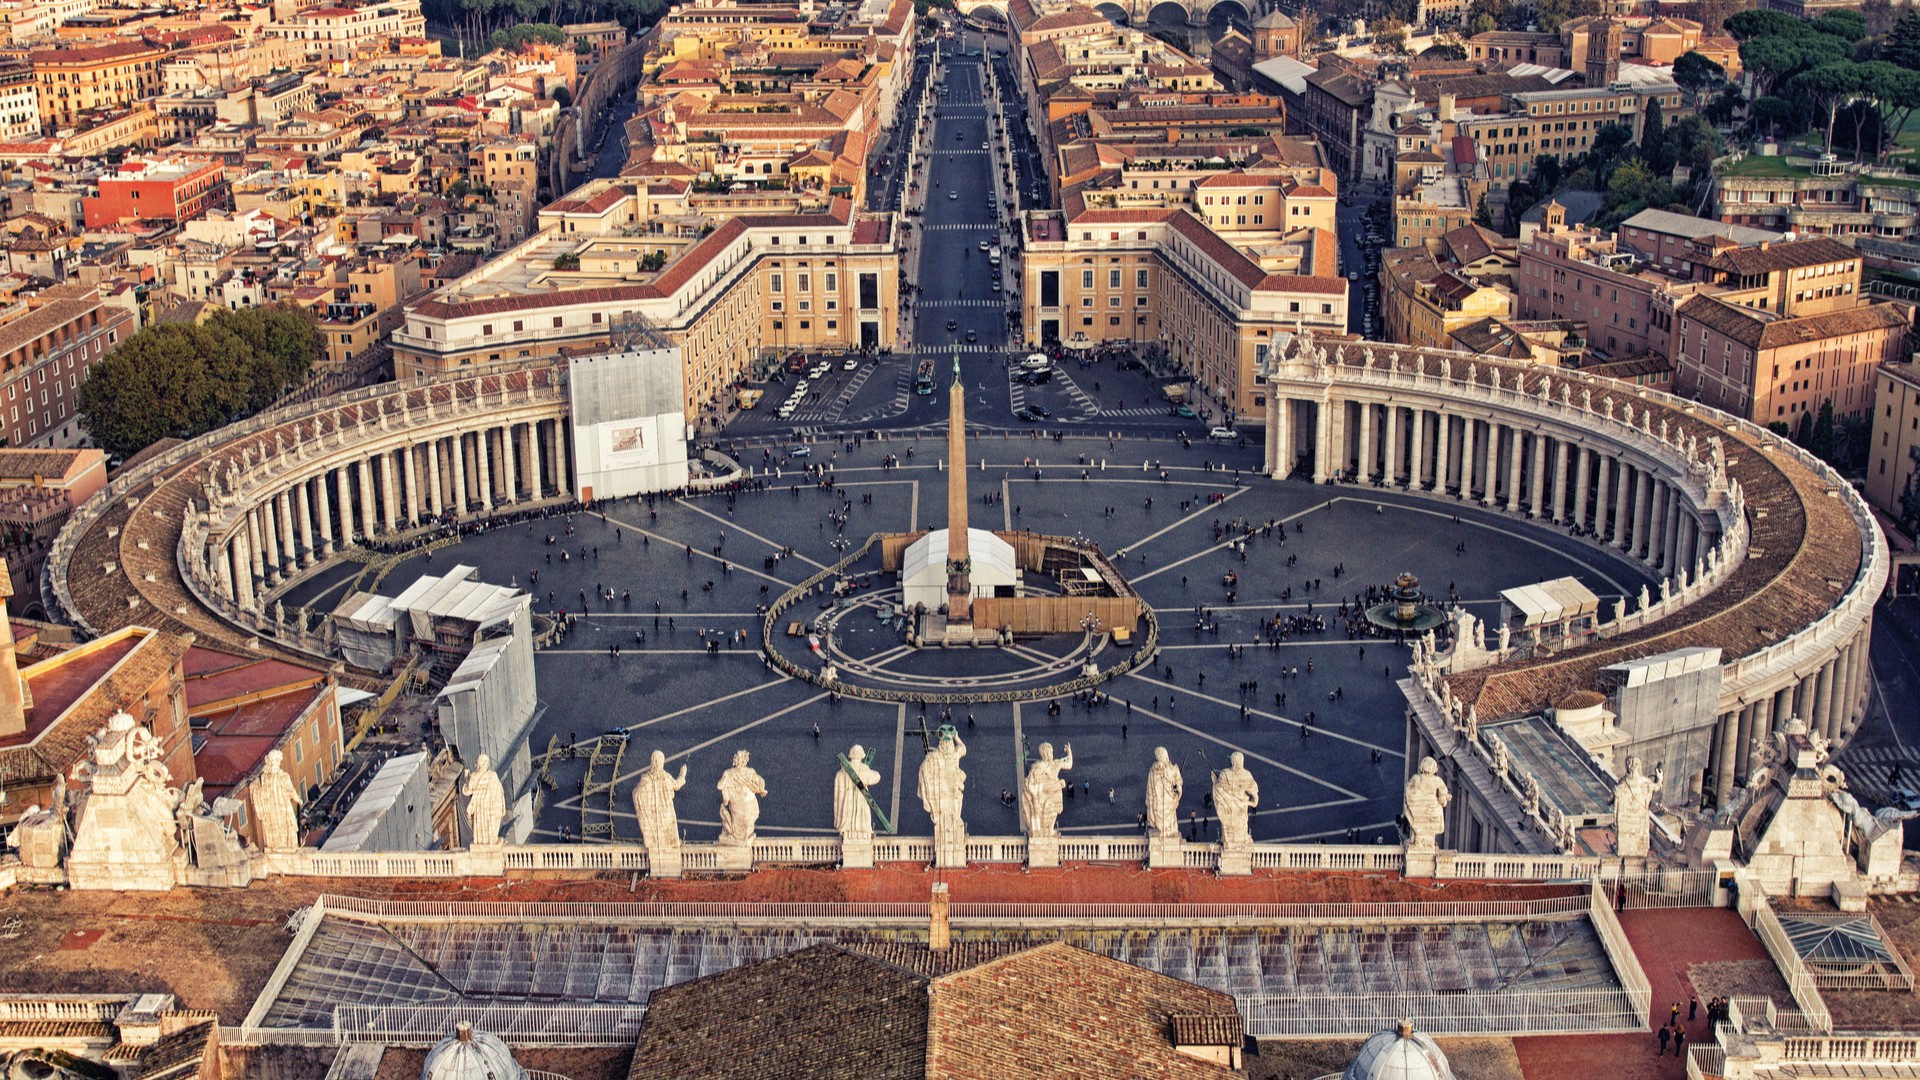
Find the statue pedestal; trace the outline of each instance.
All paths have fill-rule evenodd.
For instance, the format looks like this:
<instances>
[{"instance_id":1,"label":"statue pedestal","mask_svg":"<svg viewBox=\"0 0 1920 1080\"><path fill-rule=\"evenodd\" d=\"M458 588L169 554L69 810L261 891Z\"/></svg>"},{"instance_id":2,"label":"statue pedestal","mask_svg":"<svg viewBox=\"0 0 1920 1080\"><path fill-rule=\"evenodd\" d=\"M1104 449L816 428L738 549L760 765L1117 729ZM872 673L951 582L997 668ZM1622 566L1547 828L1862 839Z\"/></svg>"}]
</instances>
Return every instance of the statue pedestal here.
<instances>
[{"instance_id":1,"label":"statue pedestal","mask_svg":"<svg viewBox=\"0 0 1920 1080\"><path fill-rule=\"evenodd\" d=\"M1165 836L1150 835L1148 842L1148 869L1166 868L1179 868L1184 866L1184 844L1176 830L1173 834Z\"/></svg>"},{"instance_id":2,"label":"statue pedestal","mask_svg":"<svg viewBox=\"0 0 1920 1080\"><path fill-rule=\"evenodd\" d=\"M682 853L677 845L670 848L659 850L649 848L647 852L649 878L677 879L683 876Z\"/></svg>"},{"instance_id":3,"label":"statue pedestal","mask_svg":"<svg viewBox=\"0 0 1920 1080\"><path fill-rule=\"evenodd\" d=\"M716 869L728 872L744 872L751 871L753 867L753 853L751 844L737 845L721 843L715 845L713 849L716 855Z\"/></svg>"},{"instance_id":4,"label":"statue pedestal","mask_svg":"<svg viewBox=\"0 0 1920 1080\"><path fill-rule=\"evenodd\" d=\"M497 843L472 846L466 853L465 874L476 877L505 877L505 844Z\"/></svg>"},{"instance_id":5,"label":"statue pedestal","mask_svg":"<svg viewBox=\"0 0 1920 1080\"><path fill-rule=\"evenodd\" d=\"M873 839L870 835L862 838L842 838L840 848L841 852L840 865L841 869L873 869L875 864Z\"/></svg>"},{"instance_id":6,"label":"statue pedestal","mask_svg":"<svg viewBox=\"0 0 1920 1080\"><path fill-rule=\"evenodd\" d=\"M1251 845L1222 846L1217 867L1217 873L1222 876L1246 876L1253 873Z\"/></svg>"},{"instance_id":7,"label":"statue pedestal","mask_svg":"<svg viewBox=\"0 0 1920 1080\"><path fill-rule=\"evenodd\" d=\"M1027 868L1056 868L1060 865L1059 852L1059 836L1036 836L1027 838Z\"/></svg>"},{"instance_id":8,"label":"statue pedestal","mask_svg":"<svg viewBox=\"0 0 1920 1080\"><path fill-rule=\"evenodd\" d=\"M967 866L964 833L943 836L937 828L934 840L934 853L933 866L937 869L959 869Z\"/></svg>"},{"instance_id":9,"label":"statue pedestal","mask_svg":"<svg viewBox=\"0 0 1920 1080\"><path fill-rule=\"evenodd\" d=\"M1437 876L1438 866L1438 849L1433 847L1417 848L1410 846L1405 849L1405 864L1403 876L1407 878L1431 878Z\"/></svg>"}]
</instances>

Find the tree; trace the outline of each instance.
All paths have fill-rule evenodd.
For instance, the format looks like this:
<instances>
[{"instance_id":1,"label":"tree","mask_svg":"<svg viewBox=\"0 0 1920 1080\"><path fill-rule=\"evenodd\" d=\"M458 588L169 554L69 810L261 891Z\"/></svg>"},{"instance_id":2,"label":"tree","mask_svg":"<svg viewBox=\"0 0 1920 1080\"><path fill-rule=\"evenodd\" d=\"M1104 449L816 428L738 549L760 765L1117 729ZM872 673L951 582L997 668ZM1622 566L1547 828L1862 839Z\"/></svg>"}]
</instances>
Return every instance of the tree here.
<instances>
[{"instance_id":1,"label":"tree","mask_svg":"<svg viewBox=\"0 0 1920 1080\"><path fill-rule=\"evenodd\" d=\"M1388 17L1375 23L1373 27L1373 36L1375 44L1381 52L1392 53L1402 53L1406 52L1407 24L1399 19Z\"/></svg>"},{"instance_id":2,"label":"tree","mask_svg":"<svg viewBox=\"0 0 1920 1080\"><path fill-rule=\"evenodd\" d=\"M1673 64L1673 76L1675 81L1688 96L1688 104L1693 104L1705 93L1716 90L1727 82L1725 68L1697 51L1690 51L1680 56Z\"/></svg>"},{"instance_id":3,"label":"tree","mask_svg":"<svg viewBox=\"0 0 1920 1080\"><path fill-rule=\"evenodd\" d=\"M1670 173L1672 164L1667 145L1667 134L1663 121L1659 96L1649 96L1642 125L1641 154L1652 173L1659 176Z\"/></svg>"},{"instance_id":4,"label":"tree","mask_svg":"<svg viewBox=\"0 0 1920 1080\"><path fill-rule=\"evenodd\" d=\"M580 260L578 254L571 252L566 252L555 257L552 266L557 271L577 271L580 267Z\"/></svg>"},{"instance_id":5,"label":"tree","mask_svg":"<svg viewBox=\"0 0 1920 1080\"><path fill-rule=\"evenodd\" d=\"M1835 414L1832 399L1824 399L1812 426L1811 432L1805 448L1824 461L1832 462L1836 446L1836 437Z\"/></svg>"},{"instance_id":6,"label":"tree","mask_svg":"<svg viewBox=\"0 0 1920 1080\"><path fill-rule=\"evenodd\" d=\"M1799 33L1803 25L1800 20L1784 13L1766 9L1754 9L1735 14L1725 20L1724 27L1736 40L1743 43L1757 38L1774 37Z\"/></svg>"},{"instance_id":7,"label":"tree","mask_svg":"<svg viewBox=\"0 0 1920 1080\"><path fill-rule=\"evenodd\" d=\"M1836 9L1827 12L1807 24L1816 32L1840 38L1850 43L1858 43L1868 36L1866 17L1859 11L1844 9Z\"/></svg>"},{"instance_id":8,"label":"tree","mask_svg":"<svg viewBox=\"0 0 1920 1080\"><path fill-rule=\"evenodd\" d=\"M1467 52L1463 45L1449 43L1443 43L1431 47L1419 54L1422 59L1437 60L1466 60Z\"/></svg>"},{"instance_id":9,"label":"tree","mask_svg":"<svg viewBox=\"0 0 1920 1080\"><path fill-rule=\"evenodd\" d=\"M1473 217L1474 223L1486 228L1493 228L1493 221L1486 195L1483 191L1478 199Z\"/></svg>"},{"instance_id":10,"label":"tree","mask_svg":"<svg viewBox=\"0 0 1920 1080\"><path fill-rule=\"evenodd\" d=\"M1267 129L1255 126L1243 126L1231 128L1226 135L1230 138L1255 138L1264 137L1267 133Z\"/></svg>"},{"instance_id":11,"label":"tree","mask_svg":"<svg viewBox=\"0 0 1920 1080\"><path fill-rule=\"evenodd\" d=\"M1727 84L1718 95L1703 108L1702 114L1708 121L1717 126L1731 125L1740 111L1746 106L1746 98L1737 86Z\"/></svg>"},{"instance_id":12,"label":"tree","mask_svg":"<svg viewBox=\"0 0 1920 1080\"><path fill-rule=\"evenodd\" d=\"M493 50L518 50L530 41L558 45L568 41L568 35L558 26L542 23L526 23L497 31L490 36L488 44Z\"/></svg>"},{"instance_id":13,"label":"tree","mask_svg":"<svg viewBox=\"0 0 1920 1080\"><path fill-rule=\"evenodd\" d=\"M573 95L565 85L557 85L553 89L549 97L563 109L570 107L573 102Z\"/></svg>"},{"instance_id":14,"label":"tree","mask_svg":"<svg viewBox=\"0 0 1920 1080\"><path fill-rule=\"evenodd\" d=\"M1817 115L1823 116L1825 121L1824 151L1830 154L1832 150L1833 132L1839 107L1851 100L1863 85L1861 66L1847 61L1826 64L1795 76L1786 84L1789 93L1803 102Z\"/></svg>"},{"instance_id":15,"label":"tree","mask_svg":"<svg viewBox=\"0 0 1920 1080\"><path fill-rule=\"evenodd\" d=\"M1920 70L1920 10L1908 4L1879 44L1876 52L1877 58L1911 70Z\"/></svg>"},{"instance_id":16,"label":"tree","mask_svg":"<svg viewBox=\"0 0 1920 1080\"><path fill-rule=\"evenodd\" d=\"M163 322L130 337L98 364L80 393L79 408L92 439L111 454L129 456L165 437L191 438L267 407L300 381L325 347L320 333L308 316L285 307L218 312L204 325Z\"/></svg>"}]
</instances>

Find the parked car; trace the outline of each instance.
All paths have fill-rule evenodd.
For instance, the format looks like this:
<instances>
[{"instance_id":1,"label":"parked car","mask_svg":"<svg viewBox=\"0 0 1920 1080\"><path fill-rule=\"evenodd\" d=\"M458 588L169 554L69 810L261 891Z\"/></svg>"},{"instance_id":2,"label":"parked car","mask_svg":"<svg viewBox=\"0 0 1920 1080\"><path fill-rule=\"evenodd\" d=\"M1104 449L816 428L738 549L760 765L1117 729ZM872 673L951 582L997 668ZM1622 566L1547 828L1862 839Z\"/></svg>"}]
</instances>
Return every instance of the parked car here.
<instances>
[{"instance_id":1,"label":"parked car","mask_svg":"<svg viewBox=\"0 0 1920 1080\"><path fill-rule=\"evenodd\" d=\"M1216 426L1209 431L1209 438L1219 440L1233 440L1239 437L1237 432L1230 427Z\"/></svg>"},{"instance_id":2,"label":"parked car","mask_svg":"<svg viewBox=\"0 0 1920 1080\"><path fill-rule=\"evenodd\" d=\"M788 457L811 457L811 447L803 444L796 444L788 447L787 451Z\"/></svg>"}]
</instances>

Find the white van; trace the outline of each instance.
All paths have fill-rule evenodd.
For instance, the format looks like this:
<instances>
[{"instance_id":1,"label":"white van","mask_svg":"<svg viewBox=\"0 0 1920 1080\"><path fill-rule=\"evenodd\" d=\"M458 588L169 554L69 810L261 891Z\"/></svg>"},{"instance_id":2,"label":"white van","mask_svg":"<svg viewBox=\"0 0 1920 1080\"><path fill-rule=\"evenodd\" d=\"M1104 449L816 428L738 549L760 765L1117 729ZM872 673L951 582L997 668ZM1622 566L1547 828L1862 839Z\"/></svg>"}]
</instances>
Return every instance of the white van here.
<instances>
[{"instance_id":1,"label":"white van","mask_svg":"<svg viewBox=\"0 0 1920 1080\"><path fill-rule=\"evenodd\" d=\"M1049 357L1043 353L1033 353L1026 357L1023 366L1031 370L1039 370L1048 368L1052 365Z\"/></svg>"}]
</instances>

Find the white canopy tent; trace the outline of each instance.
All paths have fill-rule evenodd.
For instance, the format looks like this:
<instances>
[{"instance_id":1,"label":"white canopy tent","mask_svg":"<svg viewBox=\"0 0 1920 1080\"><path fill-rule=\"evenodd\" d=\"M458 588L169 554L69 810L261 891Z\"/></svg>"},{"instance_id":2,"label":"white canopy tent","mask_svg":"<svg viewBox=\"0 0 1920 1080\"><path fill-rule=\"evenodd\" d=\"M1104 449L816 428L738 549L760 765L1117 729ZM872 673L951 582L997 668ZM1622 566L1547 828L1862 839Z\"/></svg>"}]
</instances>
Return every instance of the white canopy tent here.
<instances>
[{"instance_id":1,"label":"white canopy tent","mask_svg":"<svg viewBox=\"0 0 1920 1080\"><path fill-rule=\"evenodd\" d=\"M1598 612L1599 598L1572 576L1546 582L1504 590L1500 594L1507 610L1505 624L1515 629L1527 629L1543 626L1556 626L1562 622L1591 618Z\"/></svg>"},{"instance_id":2,"label":"white canopy tent","mask_svg":"<svg viewBox=\"0 0 1920 1080\"><path fill-rule=\"evenodd\" d=\"M908 546L901 567L905 606L910 609L924 603L929 611L936 610L946 603L947 575L946 566L949 548L949 530L934 530ZM973 597L991 597L1001 587L1010 587L1018 582L1018 567L1013 546L987 530L968 528L968 546L971 563L970 579Z\"/></svg>"}]
</instances>

